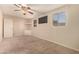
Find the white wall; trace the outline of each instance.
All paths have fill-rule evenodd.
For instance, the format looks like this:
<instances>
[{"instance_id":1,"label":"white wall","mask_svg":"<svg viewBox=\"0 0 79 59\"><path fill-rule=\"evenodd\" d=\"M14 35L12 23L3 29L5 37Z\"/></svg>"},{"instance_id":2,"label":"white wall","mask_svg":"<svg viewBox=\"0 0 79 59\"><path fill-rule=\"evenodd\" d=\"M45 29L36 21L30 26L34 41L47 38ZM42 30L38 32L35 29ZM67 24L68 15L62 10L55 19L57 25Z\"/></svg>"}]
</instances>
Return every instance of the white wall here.
<instances>
[{"instance_id":1,"label":"white wall","mask_svg":"<svg viewBox=\"0 0 79 59\"><path fill-rule=\"evenodd\" d=\"M3 26L3 18L1 10L0 11L0 41L2 38L2 30L3 32L2 28L3 30L2 24Z\"/></svg>"},{"instance_id":2,"label":"white wall","mask_svg":"<svg viewBox=\"0 0 79 59\"><path fill-rule=\"evenodd\" d=\"M24 35L25 26L24 23L25 19L23 18L18 17L9 15L4 15L4 38L8 38L11 37Z\"/></svg>"},{"instance_id":3,"label":"white wall","mask_svg":"<svg viewBox=\"0 0 79 59\"><path fill-rule=\"evenodd\" d=\"M37 27L33 27L32 31L32 35L33 35L42 39L48 40L49 41L54 42L58 44L62 45L69 48L74 49L79 51L79 15L78 17L79 13L79 5L67 5L69 6L64 6L56 9L52 11L45 14L43 14L40 16L39 17L46 15L48 15L48 23L46 24L37 24ZM53 21L52 17L53 19L53 14L57 12L62 12L60 11L65 11L67 15L67 19L68 17L66 24L66 26L59 26L57 27L53 26L52 19Z\"/></svg>"},{"instance_id":4,"label":"white wall","mask_svg":"<svg viewBox=\"0 0 79 59\"><path fill-rule=\"evenodd\" d=\"M25 19L19 18L14 18L13 22L14 20L14 26L13 30L14 32L14 36L20 36L24 35L25 25L24 21L25 23Z\"/></svg>"}]
</instances>

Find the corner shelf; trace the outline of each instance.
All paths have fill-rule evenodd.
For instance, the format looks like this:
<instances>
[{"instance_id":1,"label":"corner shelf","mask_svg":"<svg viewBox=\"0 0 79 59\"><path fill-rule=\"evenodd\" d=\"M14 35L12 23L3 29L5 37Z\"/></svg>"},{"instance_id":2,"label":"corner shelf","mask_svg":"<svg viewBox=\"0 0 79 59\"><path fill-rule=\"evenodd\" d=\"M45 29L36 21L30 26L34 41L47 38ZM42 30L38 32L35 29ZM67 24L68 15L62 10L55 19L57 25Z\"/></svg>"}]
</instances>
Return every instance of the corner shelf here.
<instances>
[{"instance_id":1,"label":"corner shelf","mask_svg":"<svg viewBox=\"0 0 79 59\"><path fill-rule=\"evenodd\" d=\"M32 24L32 20L26 20L25 23L25 29L24 34L27 35L31 35Z\"/></svg>"}]
</instances>

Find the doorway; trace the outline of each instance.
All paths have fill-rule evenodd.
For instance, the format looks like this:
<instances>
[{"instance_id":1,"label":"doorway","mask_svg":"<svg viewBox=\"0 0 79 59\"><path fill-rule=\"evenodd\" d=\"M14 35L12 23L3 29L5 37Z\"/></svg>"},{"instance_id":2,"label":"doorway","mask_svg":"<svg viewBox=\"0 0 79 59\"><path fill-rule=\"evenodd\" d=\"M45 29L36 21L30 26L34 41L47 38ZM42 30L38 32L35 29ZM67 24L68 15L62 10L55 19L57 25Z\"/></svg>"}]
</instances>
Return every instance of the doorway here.
<instances>
[{"instance_id":1,"label":"doorway","mask_svg":"<svg viewBox=\"0 0 79 59\"><path fill-rule=\"evenodd\" d=\"M6 18L5 20L4 18L3 25L3 38L8 38L13 37L13 20Z\"/></svg>"}]
</instances>

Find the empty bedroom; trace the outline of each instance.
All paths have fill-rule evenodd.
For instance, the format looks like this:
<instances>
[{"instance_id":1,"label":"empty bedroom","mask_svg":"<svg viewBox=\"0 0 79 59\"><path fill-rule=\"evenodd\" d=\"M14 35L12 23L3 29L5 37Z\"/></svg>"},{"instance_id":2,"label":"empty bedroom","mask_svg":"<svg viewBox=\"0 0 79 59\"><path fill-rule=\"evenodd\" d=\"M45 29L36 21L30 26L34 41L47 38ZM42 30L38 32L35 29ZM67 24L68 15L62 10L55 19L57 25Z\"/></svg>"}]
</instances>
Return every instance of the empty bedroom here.
<instances>
[{"instance_id":1,"label":"empty bedroom","mask_svg":"<svg viewBox=\"0 0 79 59\"><path fill-rule=\"evenodd\" d=\"M16 54L78 54L79 52L79 4L69 4L71 5L67 4L0 4L0 54L13 54L11 53Z\"/></svg>"}]
</instances>

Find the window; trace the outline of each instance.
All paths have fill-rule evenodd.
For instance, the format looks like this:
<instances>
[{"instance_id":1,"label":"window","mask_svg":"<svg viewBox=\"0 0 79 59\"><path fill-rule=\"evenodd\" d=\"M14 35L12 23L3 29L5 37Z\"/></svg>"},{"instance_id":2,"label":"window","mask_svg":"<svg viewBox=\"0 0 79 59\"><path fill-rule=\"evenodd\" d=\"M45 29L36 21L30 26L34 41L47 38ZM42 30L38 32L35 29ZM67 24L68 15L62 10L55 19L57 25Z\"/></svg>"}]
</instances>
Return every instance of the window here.
<instances>
[{"instance_id":1,"label":"window","mask_svg":"<svg viewBox=\"0 0 79 59\"><path fill-rule=\"evenodd\" d=\"M38 20L39 24L47 23L47 20L48 16L46 16L39 18L39 22Z\"/></svg>"},{"instance_id":2,"label":"window","mask_svg":"<svg viewBox=\"0 0 79 59\"><path fill-rule=\"evenodd\" d=\"M37 20L34 20L34 27L37 27Z\"/></svg>"},{"instance_id":3,"label":"window","mask_svg":"<svg viewBox=\"0 0 79 59\"><path fill-rule=\"evenodd\" d=\"M65 12L58 12L60 13L55 13L53 16L53 25L56 26L65 26L66 22L66 16Z\"/></svg>"}]
</instances>

